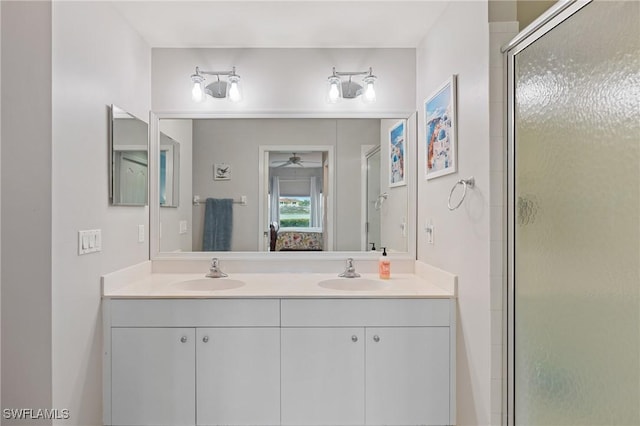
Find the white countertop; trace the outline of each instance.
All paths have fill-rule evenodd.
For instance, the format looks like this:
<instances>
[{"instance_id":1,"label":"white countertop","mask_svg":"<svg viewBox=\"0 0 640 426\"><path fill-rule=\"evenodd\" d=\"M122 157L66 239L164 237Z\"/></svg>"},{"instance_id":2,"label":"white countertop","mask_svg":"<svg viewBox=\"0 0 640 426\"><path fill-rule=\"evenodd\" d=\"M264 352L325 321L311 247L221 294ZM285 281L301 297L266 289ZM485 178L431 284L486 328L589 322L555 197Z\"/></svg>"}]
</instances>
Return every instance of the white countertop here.
<instances>
[{"instance_id":1,"label":"white countertop","mask_svg":"<svg viewBox=\"0 0 640 426\"><path fill-rule=\"evenodd\" d=\"M337 279L336 273L244 273L232 274L227 278L219 278L210 280L222 280L229 279L242 281L246 284L237 288L211 291L181 290L174 287L175 283L206 278L203 273L153 273L116 285L103 285L103 297L108 298L450 298L455 297L455 292L447 290L434 284L430 281L413 274L395 274L388 280L379 280L377 274L361 274L363 279L382 281L389 284L385 289L348 291L324 288L318 285L320 281ZM344 280L358 280L358 278Z\"/></svg>"}]
</instances>

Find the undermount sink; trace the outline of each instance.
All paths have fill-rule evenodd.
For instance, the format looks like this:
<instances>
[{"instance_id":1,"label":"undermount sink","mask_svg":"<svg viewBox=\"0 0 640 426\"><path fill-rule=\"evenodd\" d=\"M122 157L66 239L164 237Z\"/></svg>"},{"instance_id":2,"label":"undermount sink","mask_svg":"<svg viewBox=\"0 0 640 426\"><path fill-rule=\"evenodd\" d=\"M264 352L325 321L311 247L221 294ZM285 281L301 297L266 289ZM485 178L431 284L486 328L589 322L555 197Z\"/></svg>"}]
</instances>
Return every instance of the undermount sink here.
<instances>
[{"instance_id":1,"label":"undermount sink","mask_svg":"<svg viewBox=\"0 0 640 426\"><path fill-rule=\"evenodd\" d=\"M171 284L171 288L175 290L188 291L212 291L233 289L241 287L246 284L242 281L232 279L222 278L217 279L211 278L205 278L201 279L197 279L179 282Z\"/></svg>"},{"instance_id":2,"label":"undermount sink","mask_svg":"<svg viewBox=\"0 0 640 426\"><path fill-rule=\"evenodd\" d=\"M382 281L363 278L339 278L335 279L331 279L319 282L318 286L329 289L347 291L371 291L384 289L390 287L389 283Z\"/></svg>"}]
</instances>

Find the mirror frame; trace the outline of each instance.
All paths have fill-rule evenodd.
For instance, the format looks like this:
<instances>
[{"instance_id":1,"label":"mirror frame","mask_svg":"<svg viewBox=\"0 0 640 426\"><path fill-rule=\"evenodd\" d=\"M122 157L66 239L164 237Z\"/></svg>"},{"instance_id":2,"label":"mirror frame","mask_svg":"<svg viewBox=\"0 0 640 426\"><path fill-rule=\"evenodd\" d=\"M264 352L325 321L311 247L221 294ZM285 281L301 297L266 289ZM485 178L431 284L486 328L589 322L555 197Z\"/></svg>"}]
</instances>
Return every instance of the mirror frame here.
<instances>
[{"instance_id":1,"label":"mirror frame","mask_svg":"<svg viewBox=\"0 0 640 426\"><path fill-rule=\"evenodd\" d=\"M149 123L149 227L150 260L210 260L213 256L223 260L265 261L270 260L343 260L348 257L358 260L376 260L380 256L380 252L360 251L287 252L159 252L159 241L160 208L159 201L159 156L160 120L165 119L293 119L297 118L318 119L406 119L408 124L407 143L407 155L414 159L406 163L408 175L407 235L416 237L407 239L407 252L390 252L391 259L406 260L417 260L417 209L418 151L418 115L416 111L353 113L346 112L324 113L263 113L259 112L233 113L156 112L150 111ZM264 167L262 157L259 164Z\"/></svg>"}]
</instances>

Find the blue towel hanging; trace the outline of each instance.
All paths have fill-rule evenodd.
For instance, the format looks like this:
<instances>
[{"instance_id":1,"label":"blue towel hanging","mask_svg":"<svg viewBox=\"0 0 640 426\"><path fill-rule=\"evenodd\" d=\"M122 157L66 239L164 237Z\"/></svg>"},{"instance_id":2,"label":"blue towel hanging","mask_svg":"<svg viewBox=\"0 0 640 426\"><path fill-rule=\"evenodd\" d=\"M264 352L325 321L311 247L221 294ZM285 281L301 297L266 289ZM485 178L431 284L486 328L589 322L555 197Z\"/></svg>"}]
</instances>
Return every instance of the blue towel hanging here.
<instances>
[{"instance_id":1,"label":"blue towel hanging","mask_svg":"<svg viewBox=\"0 0 640 426\"><path fill-rule=\"evenodd\" d=\"M206 201L203 239L203 251L231 251L231 244L233 224L233 199L219 199L207 198Z\"/></svg>"}]
</instances>

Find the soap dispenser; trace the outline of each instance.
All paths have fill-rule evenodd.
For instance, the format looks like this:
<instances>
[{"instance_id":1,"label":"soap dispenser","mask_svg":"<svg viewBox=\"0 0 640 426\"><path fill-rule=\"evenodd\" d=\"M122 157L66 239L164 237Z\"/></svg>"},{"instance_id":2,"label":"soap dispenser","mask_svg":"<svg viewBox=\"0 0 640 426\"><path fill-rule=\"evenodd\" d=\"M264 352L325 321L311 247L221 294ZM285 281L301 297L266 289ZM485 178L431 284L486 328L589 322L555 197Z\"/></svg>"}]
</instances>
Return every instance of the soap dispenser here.
<instances>
[{"instance_id":1,"label":"soap dispenser","mask_svg":"<svg viewBox=\"0 0 640 426\"><path fill-rule=\"evenodd\" d=\"M391 264L390 260L387 255L386 251L386 247L381 247L383 251L382 255L379 259L378 268L379 266L379 279L390 279L390 274Z\"/></svg>"},{"instance_id":2,"label":"soap dispenser","mask_svg":"<svg viewBox=\"0 0 640 426\"><path fill-rule=\"evenodd\" d=\"M375 242L370 242L372 243L368 243L372 246L370 250L372 251L376 251Z\"/></svg>"}]
</instances>

